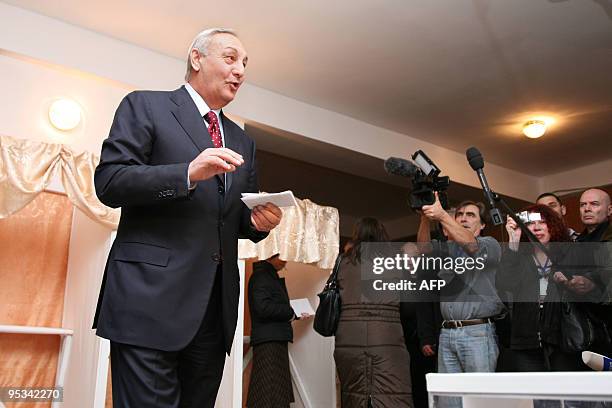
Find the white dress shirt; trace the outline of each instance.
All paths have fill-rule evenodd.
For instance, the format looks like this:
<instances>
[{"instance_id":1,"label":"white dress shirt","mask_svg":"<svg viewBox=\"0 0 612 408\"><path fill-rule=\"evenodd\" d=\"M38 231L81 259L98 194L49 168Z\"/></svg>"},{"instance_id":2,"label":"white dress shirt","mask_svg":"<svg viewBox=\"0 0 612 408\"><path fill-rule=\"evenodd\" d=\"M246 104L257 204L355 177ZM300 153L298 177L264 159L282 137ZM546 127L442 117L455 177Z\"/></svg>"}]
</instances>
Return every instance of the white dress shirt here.
<instances>
[{"instance_id":1,"label":"white dress shirt","mask_svg":"<svg viewBox=\"0 0 612 408\"><path fill-rule=\"evenodd\" d=\"M207 127L208 127L208 124L204 117L211 110L201 96L197 92L188 82L184 86L194 102L201 116ZM224 130L220 114L221 109L213 110L212 111L217 115L222 141L223 146L225 146ZM188 188L191 189L195 188L195 183L192 185L189 179L189 174L187 174L187 178ZM226 183L226 177L224 173L224 183Z\"/></svg>"}]
</instances>

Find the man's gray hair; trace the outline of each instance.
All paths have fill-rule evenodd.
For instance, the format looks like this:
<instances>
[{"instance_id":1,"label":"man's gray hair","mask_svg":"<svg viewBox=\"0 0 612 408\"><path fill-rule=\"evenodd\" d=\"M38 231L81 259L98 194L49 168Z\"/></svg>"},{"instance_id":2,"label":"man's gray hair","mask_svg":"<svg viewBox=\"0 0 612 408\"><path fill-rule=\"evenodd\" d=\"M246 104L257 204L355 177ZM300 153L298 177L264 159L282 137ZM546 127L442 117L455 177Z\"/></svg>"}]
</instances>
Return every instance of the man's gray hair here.
<instances>
[{"instance_id":1,"label":"man's gray hair","mask_svg":"<svg viewBox=\"0 0 612 408\"><path fill-rule=\"evenodd\" d=\"M216 35L225 33L233 35L237 37L236 33L233 29L225 28L212 28L202 31L196 35L189 48L187 58L187 67L185 77L185 81L188 82L190 78L192 70L191 61L190 62L191 51L194 49L198 50L202 55L206 56L208 52L208 48L211 42L212 38Z\"/></svg>"}]
</instances>

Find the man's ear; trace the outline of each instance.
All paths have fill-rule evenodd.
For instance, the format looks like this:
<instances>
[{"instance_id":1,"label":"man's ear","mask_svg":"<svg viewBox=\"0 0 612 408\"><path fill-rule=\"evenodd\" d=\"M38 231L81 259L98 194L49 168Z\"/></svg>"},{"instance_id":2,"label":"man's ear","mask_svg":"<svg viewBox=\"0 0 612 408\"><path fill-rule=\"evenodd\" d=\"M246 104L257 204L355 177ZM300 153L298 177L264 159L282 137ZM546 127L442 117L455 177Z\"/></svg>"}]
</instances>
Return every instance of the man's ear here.
<instances>
[{"instance_id":1,"label":"man's ear","mask_svg":"<svg viewBox=\"0 0 612 408\"><path fill-rule=\"evenodd\" d=\"M567 210L565 205L561 205L561 211L563 217L564 215L565 217L566 213Z\"/></svg>"},{"instance_id":2,"label":"man's ear","mask_svg":"<svg viewBox=\"0 0 612 408\"><path fill-rule=\"evenodd\" d=\"M486 225L487 224L481 224L480 230L483 231L485 229Z\"/></svg>"},{"instance_id":3,"label":"man's ear","mask_svg":"<svg viewBox=\"0 0 612 408\"><path fill-rule=\"evenodd\" d=\"M193 71L197 72L199 71L201 67L200 60L200 54L198 50L194 49L192 49L190 55L190 63Z\"/></svg>"}]
</instances>

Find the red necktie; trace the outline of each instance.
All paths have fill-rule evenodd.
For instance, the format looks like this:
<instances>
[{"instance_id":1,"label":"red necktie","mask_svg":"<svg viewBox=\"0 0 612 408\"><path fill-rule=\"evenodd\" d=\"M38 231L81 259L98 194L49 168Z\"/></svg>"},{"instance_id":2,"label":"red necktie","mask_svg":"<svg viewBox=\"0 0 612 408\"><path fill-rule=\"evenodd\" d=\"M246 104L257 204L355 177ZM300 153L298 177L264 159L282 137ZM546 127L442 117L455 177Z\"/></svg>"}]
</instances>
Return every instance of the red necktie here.
<instances>
[{"instance_id":1,"label":"red necktie","mask_svg":"<svg viewBox=\"0 0 612 408\"><path fill-rule=\"evenodd\" d=\"M215 148L219 148L223 147L222 139L220 129L219 122L217 116L214 111L210 111L204 116L209 124L208 127L208 131L211 137L213 144Z\"/></svg>"}]
</instances>

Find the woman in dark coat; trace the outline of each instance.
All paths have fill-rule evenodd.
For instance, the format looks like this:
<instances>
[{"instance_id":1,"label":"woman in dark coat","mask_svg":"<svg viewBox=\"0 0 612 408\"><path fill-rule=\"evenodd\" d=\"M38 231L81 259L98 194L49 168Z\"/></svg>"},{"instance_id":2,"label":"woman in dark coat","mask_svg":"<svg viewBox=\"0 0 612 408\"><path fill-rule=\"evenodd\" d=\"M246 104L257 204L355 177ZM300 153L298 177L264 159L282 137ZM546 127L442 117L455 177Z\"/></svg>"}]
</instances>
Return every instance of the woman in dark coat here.
<instances>
[{"instance_id":1,"label":"woman in dark coat","mask_svg":"<svg viewBox=\"0 0 612 408\"><path fill-rule=\"evenodd\" d=\"M285 267L286 261L281 260L277 254L266 260L258 262L253 265L253 273L249 281L248 293L252 321L251 344L253 348L253 363L247 401L247 408L288 408L290 403L294 402L288 352L288 342L293 342L293 334L291 321L298 318L291 307L284 279L280 278L277 271Z\"/></svg>"},{"instance_id":2,"label":"woman in dark coat","mask_svg":"<svg viewBox=\"0 0 612 408\"><path fill-rule=\"evenodd\" d=\"M411 391L410 364L410 357L405 345L400 317L399 297L369 300L363 296L360 266L361 249L362 243L389 241L383 225L377 219L365 218L356 223L353 234L353 245L341 262L338 274L338 283L342 305L340 319L336 333L334 355L341 388L341 400L343 408L359 407L385 407L392 408L413 406Z\"/></svg>"},{"instance_id":3,"label":"woman in dark coat","mask_svg":"<svg viewBox=\"0 0 612 408\"><path fill-rule=\"evenodd\" d=\"M583 302L591 295L599 293L592 281L591 271L575 271L573 267L576 263L576 245L571 243L567 228L560 216L548 207L543 205L531 205L525 209L530 214L539 214L540 220L534 220L526 223L528 228L544 246L548 248L551 258L538 247L525 243L518 246L519 241L525 241L521 236L521 231L513 220L508 218L506 228L509 234L509 246L502 256L501 267L497 275L497 286L501 296L511 299L510 356L507 360L504 370L521 372L530 371L580 371L589 369L581 362L580 352L565 352L560 348L561 328L561 291L568 291L575 300ZM579 306L586 306L585 302Z\"/></svg>"}]
</instances>

